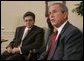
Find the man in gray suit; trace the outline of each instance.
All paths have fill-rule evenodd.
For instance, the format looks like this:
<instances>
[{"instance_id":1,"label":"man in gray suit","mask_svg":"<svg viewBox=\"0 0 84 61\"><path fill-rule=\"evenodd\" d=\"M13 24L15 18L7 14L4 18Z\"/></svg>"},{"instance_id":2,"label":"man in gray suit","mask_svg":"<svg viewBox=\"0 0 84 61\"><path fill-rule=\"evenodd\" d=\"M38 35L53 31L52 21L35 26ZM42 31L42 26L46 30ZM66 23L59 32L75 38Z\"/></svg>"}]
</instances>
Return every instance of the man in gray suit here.
<instances>
[{"instance_id":1,"label":"man in gray suit","mask_svg":"<svg viewBox=\"0 0 84 61\"><path fill-rule=\"evenodd\" d=\"M70 22L66 20L68 20L68 10L66 6L64 4L60 3L55 3L51 5L50 4L48 12L50 21L54 28L53 32L56 33L54 32L58 32L56 36L53 36L56 38L52 40L55 42L53 43L54 47L50 48L48 47L48 49L43 53L42 54L39 59L40 60L82 60L83 58L83 36L80 30L76 27L69 23ZM51 41L50 41L48 46L50 46L51 43L52 45Z\"/></svg>"},{"instance_id":2,"label":"man in gray suit","mask_svg":"<svg viewBox=\"0 0 84 61\"><path fill-rule=\"evenodd\" d=\"M25 26L21 26L16 28L16 31L15 36L13 40L14 41L11 41L9 45L6 47L6 51L1 55L1 60L22 60L23 59L24 60L28 55L30 50L37 49L38 49L42 46L44 39L44 30L43 29L39 27L34 25L35 21L35 14L31 12L26 12L23 17L25 24ZM36 59L36 56L33 58L31 59Z\"/></svg>"}]
</instances>

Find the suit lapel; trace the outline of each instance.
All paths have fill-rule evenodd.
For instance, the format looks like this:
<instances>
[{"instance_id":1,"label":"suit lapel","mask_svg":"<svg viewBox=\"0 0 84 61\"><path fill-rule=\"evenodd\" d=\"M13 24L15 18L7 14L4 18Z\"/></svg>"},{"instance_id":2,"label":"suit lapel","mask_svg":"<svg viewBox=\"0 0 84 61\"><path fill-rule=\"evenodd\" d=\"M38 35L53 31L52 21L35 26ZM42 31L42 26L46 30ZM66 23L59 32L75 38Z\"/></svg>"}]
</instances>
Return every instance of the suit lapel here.
<instances>
[{"instance_id":1,"label":"suit lapel","mask_svg":"<svg viewBox=\"0 0 84 61\"><path fill-rule=\"evenodd\" d=\"M47 52L50 46L51 41L50 43L51 39L50 41L51 36L50 36L48 41L47 42L47 46L46 50Z\"/></svg>"},{"instance_id":2,"label":"suit lapel","mask_svg":"<svg viewBox=\"0 0 84 61\"><path fill-rule=\"evenodd\" d=\"M21 40L25 29L25 26L21 28L20 32Z\"/></svg>"}]
</instances>

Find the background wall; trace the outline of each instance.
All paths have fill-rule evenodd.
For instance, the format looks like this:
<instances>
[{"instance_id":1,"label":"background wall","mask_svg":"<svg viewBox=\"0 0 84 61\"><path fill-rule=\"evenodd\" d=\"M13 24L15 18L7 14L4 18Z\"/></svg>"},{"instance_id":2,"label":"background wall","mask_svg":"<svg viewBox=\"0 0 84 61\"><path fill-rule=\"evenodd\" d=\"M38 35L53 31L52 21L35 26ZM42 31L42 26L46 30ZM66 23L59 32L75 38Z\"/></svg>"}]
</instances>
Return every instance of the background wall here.
<instances>
[{"instance_id":1,"label":"background wall","mask_svg":"<svg viewBox=\"0 0 84 61\"><path fill-rule=\"evenodd\" d=\"M45 13L45 1L1 1L1 27L4 27L5 28L4 31L11 31L9 32L14 31L15 31L16 27L22 25L24 25L23 18L22 18L25 12L30 11L34 12L36 15L36 25L40 26L41 27L47 27ZM79 16L76 14L72 12L72 8L73 10L76 6L74 5L78 3L81 1L66 1L66 4L69 10L69 20L71 23L79 28L82 28L83 26L83 17Z\"/></svg>"},{"instance_id":2,"label":"background wall","mask_svg":"<svg viewBox=\"0 0 84 61\"><path fill-rule=\"evenodd\" d=\"M1 38L8 39L9 41L8 42L4 42L1 46L1 52L4 50L6 45L8 45L9 42L12 41L16 27L19 26L24 25L23 18L22 18L25 12L30 11L34 12L36 16L36 23L35 24L41 27L43 27L47 28L47 26L45 14L45 1L1 1L1 28L4 28L4 30L1 30ZM75 13L72 12L72 8L73 10L76 6L74 5L78 3L81 1L66 1L66 4L69 10L69 18L68 22L69 20L72 24L81 29L82 27L83 29L83 17L79 16Z\"/></svg>"}]
</instances>

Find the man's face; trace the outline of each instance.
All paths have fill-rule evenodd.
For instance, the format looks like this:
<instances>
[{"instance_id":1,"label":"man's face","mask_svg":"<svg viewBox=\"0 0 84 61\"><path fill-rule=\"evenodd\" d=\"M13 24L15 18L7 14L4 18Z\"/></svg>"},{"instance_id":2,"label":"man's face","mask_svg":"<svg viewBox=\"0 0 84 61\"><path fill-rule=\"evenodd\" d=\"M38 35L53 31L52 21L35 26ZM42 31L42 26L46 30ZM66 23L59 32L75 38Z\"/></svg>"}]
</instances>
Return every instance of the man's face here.
<instances>
[{"instance_id":1,"label":"man's face","mask_svg":"<svg viewBox=\"0 0 84 61\"><path fill-rule=\"evenodd\" d=\"M29 28L33 26L35 22L31 16L28 16L24 18L25 25Z\"/></svg>"},{"instance_id":2,"label":"man's face","mask_svg":"<svg viewBox=\"0 0 84 61\"><path fill-rule=\"evenodd\" d=\"M48 11L49 15L50 21L52 25L56 27L60 27L65 20L65 19L67 15L64 11L64 14L61 10L60 6L58 5L53 5L49 7L49 13Z\"/></svg>"}]
</instances>

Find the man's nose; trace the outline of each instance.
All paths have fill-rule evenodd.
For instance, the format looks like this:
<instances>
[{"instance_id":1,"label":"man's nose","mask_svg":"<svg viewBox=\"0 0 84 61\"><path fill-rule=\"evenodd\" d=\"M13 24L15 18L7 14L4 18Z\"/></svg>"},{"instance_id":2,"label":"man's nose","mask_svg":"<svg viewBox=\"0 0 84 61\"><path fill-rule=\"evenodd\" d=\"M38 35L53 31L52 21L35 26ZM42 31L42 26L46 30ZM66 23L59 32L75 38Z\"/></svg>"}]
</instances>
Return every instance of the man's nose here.
<instances>
[{"instance_id":1,"label":"man's nose","mask_svg":"<svg viewBox=\"0 0 84 61\"><path fill-rule=\"evenodd\" d=\"M28 24L31 22L29 21L25 22Z\"/></svg>"}]
</instances>

